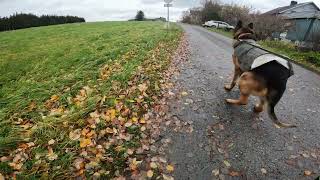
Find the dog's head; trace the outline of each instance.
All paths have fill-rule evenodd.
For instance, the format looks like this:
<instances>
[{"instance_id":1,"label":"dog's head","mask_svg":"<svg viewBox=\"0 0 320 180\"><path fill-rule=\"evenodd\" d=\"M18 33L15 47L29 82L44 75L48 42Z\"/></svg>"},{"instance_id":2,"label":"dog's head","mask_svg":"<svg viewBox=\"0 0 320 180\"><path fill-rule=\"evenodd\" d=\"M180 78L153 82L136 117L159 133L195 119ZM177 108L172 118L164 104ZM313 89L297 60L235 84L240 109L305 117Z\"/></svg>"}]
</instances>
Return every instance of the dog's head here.
<instances>
[{"instance_id":1,"label":"dog's head","mask_svg":"<svg viewBox=\"0 0 320 180\"><path fill-rule=\"evenodd\" d=\"M255 31L254 33L253 26L254 26L253 23L250 23L246 26L244 26L241 20L239 20L234 30L234 38L235 40L248 39L256 40Z\"/></svg>"}]
</instances>

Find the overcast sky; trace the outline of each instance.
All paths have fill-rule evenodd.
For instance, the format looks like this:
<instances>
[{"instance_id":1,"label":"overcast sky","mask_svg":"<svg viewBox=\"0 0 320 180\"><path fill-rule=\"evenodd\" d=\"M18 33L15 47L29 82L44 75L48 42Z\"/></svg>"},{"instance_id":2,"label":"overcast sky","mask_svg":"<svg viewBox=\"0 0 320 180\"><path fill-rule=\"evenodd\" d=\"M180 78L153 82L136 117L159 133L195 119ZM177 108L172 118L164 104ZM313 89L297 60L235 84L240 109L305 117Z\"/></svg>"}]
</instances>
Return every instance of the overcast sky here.
<instances>
[{"instance_id":1,"label":"overcast sky","mask_svg":"<svg viewBox=\"0 0 320 180\"><path fill-rule=\"evenodd\" d=\"M98 21L121 20L127 20L134 17L138 9L139 10L143 10L148 18L161 17L159 16L166 17L166 10L163 6L163 0L0 0L0 16L7 16L16 12L33 13L38 15L45 14L68 15L74 15L83 17L88 21ZM280 6L285 6L290 4L290 0L219 0L224 3L235 3L250 6L256 10L264 12ZM201 0L174 0L173 3L174 7L171 8L172 20L177 20L181 17L181 13L189 8L198 6ZM311 0L298 0L299 3L309 1ZM320 0L313 1L319 6L320 4Z\"/></svg>"}]
</instances>

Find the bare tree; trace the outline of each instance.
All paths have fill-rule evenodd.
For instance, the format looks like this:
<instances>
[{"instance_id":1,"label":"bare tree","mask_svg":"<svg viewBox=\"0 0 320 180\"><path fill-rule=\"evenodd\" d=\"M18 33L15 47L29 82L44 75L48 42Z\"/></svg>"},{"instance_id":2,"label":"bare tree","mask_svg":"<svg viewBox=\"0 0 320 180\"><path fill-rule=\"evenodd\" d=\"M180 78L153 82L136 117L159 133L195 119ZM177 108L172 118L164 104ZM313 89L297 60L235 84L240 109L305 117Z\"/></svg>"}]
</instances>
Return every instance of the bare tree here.
<instances>
[{"instance_id":1,"label":"bare tree","mask_svg":"<svg viewBox=\"0 0 320 180\"><path fill-rule=\"evenodd\" d=\"M220 12L220 16L222 17L223 21L227 22L234 25L236 24L238 20L243 20L241 21L248 22L250 19L250 8L246 6L242 6L235 4L227 4L223 5Z\"/></svg>"},{"instance_id":2,"label":"bare tree","mask_svg":"<svg viewBox=\"0 0 320 180\"><path fill-rule=\"evenodd\" d=\"M263 15L257 14L253 14L251 17L252 20L251 20L254 24L254 29L258 39L263 39L272 38L274 33L281 33L288 29L290 27L286 27L285 25L287 22L283 17L279 16Z\"/></svg>"},{"instance_id":3,"label":"bare tree","mask_svg":"<svg viewBox=\"0 0 320 180\"><path fill-rule=\"evenodd\" d=\"M219 13L220 12L222 7L218 1L214 0L206 0L202 2L203 6L203 7L201 11L201 22L203 23L207 21L214 20L221 20Z\"/></svg>"}]
</instances>

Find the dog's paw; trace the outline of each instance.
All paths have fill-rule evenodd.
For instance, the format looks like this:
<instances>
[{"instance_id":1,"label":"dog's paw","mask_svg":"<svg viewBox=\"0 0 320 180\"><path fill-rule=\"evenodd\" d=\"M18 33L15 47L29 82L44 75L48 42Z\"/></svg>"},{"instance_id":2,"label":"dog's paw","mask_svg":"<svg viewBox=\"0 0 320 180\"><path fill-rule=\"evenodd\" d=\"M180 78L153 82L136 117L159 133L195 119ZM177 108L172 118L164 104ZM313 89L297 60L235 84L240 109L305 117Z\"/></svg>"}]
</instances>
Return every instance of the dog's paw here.
<instances>
[{"instance_id":1,"label":"dog's paw","mask_svg":"<svg viewBox=\"0 0 320 180\"><path fill-rule=\"evenodd\" d=\"M256 113L261 113L263 111L263 107L255 106L254 105L253 111Z\"/></svg>"},{"instance_id":2,"label":"dog's paw","mask_svg":"<svg viewBox=\"0 0 320 180\"><path fill-rule=\"evenodd\" d=\"M234 100L232 99L225 99L226 103L233 104L234 102Z\"/></svg>"}]
</instances>

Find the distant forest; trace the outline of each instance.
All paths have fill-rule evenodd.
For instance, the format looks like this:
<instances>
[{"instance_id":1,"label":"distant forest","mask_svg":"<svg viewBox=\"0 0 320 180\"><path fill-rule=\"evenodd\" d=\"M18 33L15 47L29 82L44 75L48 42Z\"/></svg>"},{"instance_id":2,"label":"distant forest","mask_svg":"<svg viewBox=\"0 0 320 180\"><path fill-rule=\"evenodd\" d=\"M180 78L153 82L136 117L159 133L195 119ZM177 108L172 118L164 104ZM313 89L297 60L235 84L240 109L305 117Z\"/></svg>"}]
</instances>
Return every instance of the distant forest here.
<instances>
[{"instance_id":1,"label":"distant forest","mask_svg":"<svg viewBox=\"0 0 320 180\"><path fill-rule=\"evenodd\" d=\"M47 15L37 16L33 14L29 14L19 13L21 14L15 13L17 14L12 15L9 17L0 17L0 31L6 31L20 29L32 27L44 26L61 24L72 23L81 22L85 22L85 19L80 17L74 16L63 16Z\"/></svg>"}]
</instances>

